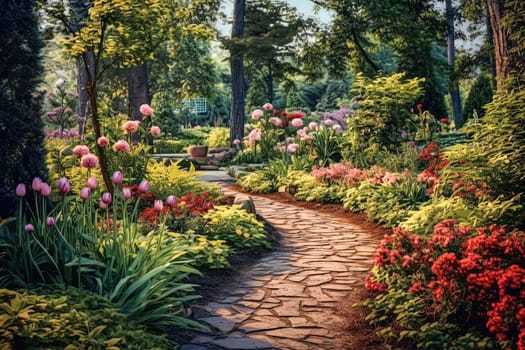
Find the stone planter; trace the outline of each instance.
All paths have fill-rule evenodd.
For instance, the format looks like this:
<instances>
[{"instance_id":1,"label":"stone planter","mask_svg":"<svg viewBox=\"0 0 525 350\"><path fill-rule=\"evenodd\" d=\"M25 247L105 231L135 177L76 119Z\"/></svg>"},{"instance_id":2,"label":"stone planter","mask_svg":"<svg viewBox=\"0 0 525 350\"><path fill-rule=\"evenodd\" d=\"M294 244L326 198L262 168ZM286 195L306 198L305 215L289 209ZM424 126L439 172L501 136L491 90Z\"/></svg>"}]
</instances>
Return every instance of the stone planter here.
<instances>
[{"instance_id":1,"label":"stone planter","mask_svg":"<svg viewBox=\"0 0 525 350\"><path fill-rule=\"evenodd\" d=\"M207 155L208 150L208 146L200 145L193 145L188 147L188 154L193 158L205 158Z\"/></svg>"}]
</instances>

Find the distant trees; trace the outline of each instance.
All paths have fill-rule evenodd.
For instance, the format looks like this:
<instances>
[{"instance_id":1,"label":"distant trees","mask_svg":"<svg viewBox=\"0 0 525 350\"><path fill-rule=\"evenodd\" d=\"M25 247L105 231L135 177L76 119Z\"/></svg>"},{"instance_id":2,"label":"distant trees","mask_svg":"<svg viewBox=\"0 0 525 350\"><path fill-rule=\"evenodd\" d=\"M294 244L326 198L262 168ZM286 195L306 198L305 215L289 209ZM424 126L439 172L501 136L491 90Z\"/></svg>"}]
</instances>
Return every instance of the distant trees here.
<instances>
[{"instance_id":1,"label":"distant trees","mask_svg":"<svg viewBox=\"0 0 525 350\"><path fill-rule=\"evenodd\" d=\"M42 95L38 91L43 71L40 52L43 46L40 36L34 7L35 0L0 0L0 20L2 24L0 28L0 95L0 167L2 175L0 179L0 187L14 189L17 183L22 182L28 184L34 176L39 176L44 179L48 177L45 165L45 154L42 116Z\"/></svg>"}]
</instances>

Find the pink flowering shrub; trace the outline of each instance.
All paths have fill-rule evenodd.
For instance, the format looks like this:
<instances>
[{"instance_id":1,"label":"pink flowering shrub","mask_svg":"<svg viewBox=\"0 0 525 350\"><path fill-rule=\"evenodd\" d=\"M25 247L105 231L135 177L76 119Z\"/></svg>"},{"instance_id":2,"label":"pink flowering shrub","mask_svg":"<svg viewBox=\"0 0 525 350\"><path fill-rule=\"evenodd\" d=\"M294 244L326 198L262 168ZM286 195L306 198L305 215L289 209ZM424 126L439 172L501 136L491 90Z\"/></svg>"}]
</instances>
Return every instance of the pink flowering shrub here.
<instances>
[{"instance_id":1,"label":"pink flowering shrub","mask_svg":"<svg viewBox=\"0 0 525 350\"><path fill-rule=\"evenodd\" d=\"M486 349L525 349L525 233L520 231L507 232L505 228L493 225L475 230L467 226L457 224L456 220L446 220L435 226L433 235L427 238L418 237L398 228L382 240L374 256L374 269L364 282L368 289L381 294L365 303L372 310L369 319L376 324L382 324L379 320L381 316L409 332L414 330L413 339L401 341L403 348L411 348L410 342L428 336L422 330L437 322L444 329L454 332L448 335L448 344L441 343L442 348L453 348L460 339L484 337ZM409 325L395 322L405 317L401 314L404 307L417 299L424 314L415 324ZM475 349L477 345L465 348Z\"/></svg>"}]
</instances>

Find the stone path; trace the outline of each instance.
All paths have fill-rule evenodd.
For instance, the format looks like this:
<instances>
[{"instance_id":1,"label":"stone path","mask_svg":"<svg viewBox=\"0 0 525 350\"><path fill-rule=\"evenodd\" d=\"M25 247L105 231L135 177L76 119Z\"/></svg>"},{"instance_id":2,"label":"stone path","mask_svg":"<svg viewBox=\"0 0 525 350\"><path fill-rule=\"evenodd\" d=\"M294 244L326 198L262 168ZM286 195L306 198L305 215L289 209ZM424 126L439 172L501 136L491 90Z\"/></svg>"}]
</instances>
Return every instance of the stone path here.
<instances>
[{"instance_id":1,"label":"stone path","mask_svg":"<svg viewBox=\"0 0 525 350\"><path fill-rule=\"evenodd\" d=\"M258 213L268 221L278 230L282 237L277 249L259 260L248 269L241 271L238 276L232 277L232 282L220 290L213 302L192 305L196 315L206 314L198 320L215 328L215 332L199 334L182 346L180 350L233 349L251 350L256 349L303 350L333 349L338 350L348 349L342 342L344 318L340 314L340 306L346 295L357 285L363 283L366 272L372 267L372 255L379 239L366 232L360 228L318 212L284 204L252 195Z\"/></svg>"}]
</instances>

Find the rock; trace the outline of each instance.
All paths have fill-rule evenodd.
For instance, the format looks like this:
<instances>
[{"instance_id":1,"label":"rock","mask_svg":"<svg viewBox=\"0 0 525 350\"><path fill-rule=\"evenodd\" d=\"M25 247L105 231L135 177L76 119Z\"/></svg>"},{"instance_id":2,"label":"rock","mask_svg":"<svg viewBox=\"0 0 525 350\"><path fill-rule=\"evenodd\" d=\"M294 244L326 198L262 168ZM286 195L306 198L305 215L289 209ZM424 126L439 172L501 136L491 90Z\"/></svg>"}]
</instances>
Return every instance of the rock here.
<instances>
[{"instance_id":1,"label":"rock","mask_svg":"<svg viewBox=\"0 0 525 350\"><path fill-rule=\"evenodd\" d=\"M208 150L207 156L207 160L209 164L217 165L217 166L233 158L237 152L236 148L225 147L222 147L218 148L212 148Z\"/></svg>"},{"instance_id":2,"label":"rock","mask_svg":"<svg viewBox=\"0 0 525 350\"><path fill-rule=\"evenodd\" d=\"M252 197L247 195L242 194L238 194L234 199L233 205L240 205L240 207L250 213L256 214L256 211L253 199Z\"/></svg>"}]
</instances>

